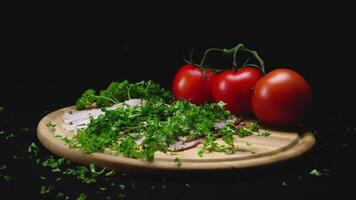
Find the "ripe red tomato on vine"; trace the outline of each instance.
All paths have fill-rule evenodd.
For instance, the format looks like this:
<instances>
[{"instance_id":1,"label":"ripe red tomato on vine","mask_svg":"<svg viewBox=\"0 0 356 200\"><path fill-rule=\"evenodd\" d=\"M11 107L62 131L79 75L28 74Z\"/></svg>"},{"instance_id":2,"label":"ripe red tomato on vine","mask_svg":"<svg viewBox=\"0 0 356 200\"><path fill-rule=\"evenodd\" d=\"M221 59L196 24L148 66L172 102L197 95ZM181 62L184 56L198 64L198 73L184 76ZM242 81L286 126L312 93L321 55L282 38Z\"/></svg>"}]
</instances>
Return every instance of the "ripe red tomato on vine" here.
<instances>
[{"instance_id":1,"label":"ripe red tomato on vine","mask_svg":"<svg viewBox=\"0 0 356 200\"><path fill-rule=\"evenodd\" d=\"M289 69L280 68L272 71L267 74L257 82L252 99L252 108L257 118L264 124L272 126L290 126L296 124L303 116L311 103L312 93L310 86L302 76L296 72Z\"/></svg>"},{"instance_id":2,"label":"ripe red tomato on vine","mask_svg":"<svg viewBox=\"0 0 356 200\"><path fill-rule=\"evenodd\" d=\"M195 104L199 105L206 102L210 102L213 100L211 92L211 87L213 80L215 76L215 71L208 69L204 69L193 64L187 64L182 66L176 74L173 83L172 91L176 99L183 99L188 100Z\"/></svg>"},{"instance_id":3,"label":"ripe red tomato on vine","mask_svg":"<svg viewBox=\"0 0 356 200\"><path fill-rule=\"evenodd\" d=\"M232 70L226 70L217 75L212 85L212 94L215 102L223 101L227 109L232 113L238 115L248 114L252 111L251 106L251 99L256 82L261 78L264 71L264 64L263 60L259 57L258 53L252 50L245 48L243 44L240 44L233 48L229 50L223 49L224 54L233 54L233 63ZM260 66L254 65L243 64L240 69L237 64L237 56L240 51L245 51L252 54L259 62Z\"/></svg>"},{"instance_id":4,"label":"ripe red tomato on vine","mask_svg":"<svg viewBox=\"0 0 356 200\"><path fill-rule=\"evenodd\" d=\"M264 124L274 126L288 126L296 124L300 120L307 110L311 101L312 92L310 86L300 74L288 69L277 69L265 74L264 62L256 51L246 48L243 44L239 44L233 48L229 49L210 48L206 50L202 59L199 65L191 62L181 67L175 76L172 87L173 93L176 99L183 99L199 105L204 103L213 101L218 102L223 102L227 110L236 115L244 115L253 112L258 119ZM218 74L214 69L206 69L205 62L208 53L212 51L219 51L226 55L233 55L233 62L231 70L224 70ZM240 52L246 52L253 56L258 62L258 65L245 63L239 67L237 63L237 57Z\"/></svg>"}]
</instances>

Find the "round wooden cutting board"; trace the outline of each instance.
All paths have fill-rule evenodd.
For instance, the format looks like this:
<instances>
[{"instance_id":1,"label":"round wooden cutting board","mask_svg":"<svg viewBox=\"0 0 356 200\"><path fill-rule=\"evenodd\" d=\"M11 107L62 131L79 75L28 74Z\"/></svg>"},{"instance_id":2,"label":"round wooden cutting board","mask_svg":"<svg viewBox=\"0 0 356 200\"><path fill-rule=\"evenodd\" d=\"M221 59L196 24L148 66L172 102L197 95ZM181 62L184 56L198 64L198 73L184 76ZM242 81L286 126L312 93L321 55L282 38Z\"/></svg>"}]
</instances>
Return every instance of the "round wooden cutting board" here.
<instances>
[{"instance_id":1,"label":"round wooden cutting board","mask_svg":"<svg viewBox=\"0 0 356 200\"><path fill-rule=\"evenodd\" d=\"M220 153L215 152L209 153L204 153L203 157L199 157L197 153L201 145L191 149L180 152L169 153L156 152L154 162L148 162L124 157L123 155L116 153L98 153L88 154L84 153L78 149L71 149L61 138L54 136L58 134L63 135L73 135L63 128L63 114L71 110L75 112L73 107L67 107L51 113L44 117L39 123L37 130L37 134L40 141L47 149L57 155L79 163L86 164L94 163L100 166L110 168L116 168L122 171L141 172L160 171L214 171L230 169L247 168L262 166L284 161L301 155L311 149L315 142L314 136L309 132L299 133L292 131L285 131L265 129L271 134L267 137L254 135L243 138L234 137L234 141L240 150L232 154ZM47 125L49 122L56 125L55 130L51 130ZM179 167L175 161L176 157L182 161Z\"/></svg>"}]
</instances>

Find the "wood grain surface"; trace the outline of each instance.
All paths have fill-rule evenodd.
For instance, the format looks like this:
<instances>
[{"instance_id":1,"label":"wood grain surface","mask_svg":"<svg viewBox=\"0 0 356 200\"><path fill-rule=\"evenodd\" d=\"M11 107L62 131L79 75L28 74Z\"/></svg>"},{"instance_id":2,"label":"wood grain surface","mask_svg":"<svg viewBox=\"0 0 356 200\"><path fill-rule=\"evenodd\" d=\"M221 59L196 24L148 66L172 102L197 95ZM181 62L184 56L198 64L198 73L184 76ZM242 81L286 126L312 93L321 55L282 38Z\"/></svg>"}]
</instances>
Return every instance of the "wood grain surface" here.
<instances>
[{"instance_id":1,"label":"wood grain surface","mask_svg":"<svg viewBox=\"0 0 356 200\"><path fill-rule=\"evenodd\" d=\"M64 122L62 117L64 113L75 109L72 107L68 107L53 112L44 117L38 124L37 133L39 140L48 150L57 155L82 164L87 164L94 163L100 166L110 168L115 168L122 171L137 172L166 171L178 172L179 171L213 171L256 167L276 163L297 157L311 149L315 142L314 136L309 132L300 133L293 131L287 131L264 129L271 134L267 137L254 135L243 138L234 137L234 142L240 149L232 154L214 152L210 153L204 153L203 157L199 157L197 153L201 145L191 149L180 152L169 153L155 152L155 158L153 162L147 162L135 159L127 158L118 153L108 151L104 153L99 153L87 154L77 149L73 149L68 147L65 142L54 135L73 135L73 133L66 131L63 127ZM56 130L52 131L46 126L50 122L56 125ZM178 157L182 163L179 168L174 160Z\"/></svg>"}]
</instances>

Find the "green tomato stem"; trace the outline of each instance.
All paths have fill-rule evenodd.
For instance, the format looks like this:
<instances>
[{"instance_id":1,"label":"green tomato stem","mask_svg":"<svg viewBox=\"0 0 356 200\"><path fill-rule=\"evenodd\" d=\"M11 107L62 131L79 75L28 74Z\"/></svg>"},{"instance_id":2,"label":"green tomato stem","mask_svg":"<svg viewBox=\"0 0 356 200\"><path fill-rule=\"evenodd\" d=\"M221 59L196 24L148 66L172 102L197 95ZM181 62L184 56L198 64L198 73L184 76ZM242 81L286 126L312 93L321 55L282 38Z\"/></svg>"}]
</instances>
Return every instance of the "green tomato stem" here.
<instances>
[{"instance_id":1,"label":"green tomato stem","mask_svg":"<svg viewBox=\"0 0 356 200\"><path fill-rule=\"evenodd\" d=\"M209 48L211 49L207 49L204 54L199 66L205 68L202 66L204 66L207 56L208 53L213 51L217 51L224 52L224 49L216 48Z\"/></svg>"},{"instance_id":2,"label":"green tomato stem","mask_svg":"<svg viewBox=\"0 0 356 200\"><path fill-rule=\"evenodd\" d=\"M237 62L237 58L236 60L237 56L237 55L239 51L239 50L244 48L244 45L240 43L241 44L239 44L234 48L232 49L234 49L233 60L233 69L234 71L239 68Z\"/></svg>"},{"instance_id":3,"label":"green tomato stem","mask_svg":"<svg viewBox=\"0 0 356 200\"><path fill-rule=\"evenodd\" d=\"M251 50L243 47L242 50L247 52L253 55L259 63L261 68L261 70L265 75L265 69L264 62L258 54L257 51Z\"/></svg>"}]
</instances>

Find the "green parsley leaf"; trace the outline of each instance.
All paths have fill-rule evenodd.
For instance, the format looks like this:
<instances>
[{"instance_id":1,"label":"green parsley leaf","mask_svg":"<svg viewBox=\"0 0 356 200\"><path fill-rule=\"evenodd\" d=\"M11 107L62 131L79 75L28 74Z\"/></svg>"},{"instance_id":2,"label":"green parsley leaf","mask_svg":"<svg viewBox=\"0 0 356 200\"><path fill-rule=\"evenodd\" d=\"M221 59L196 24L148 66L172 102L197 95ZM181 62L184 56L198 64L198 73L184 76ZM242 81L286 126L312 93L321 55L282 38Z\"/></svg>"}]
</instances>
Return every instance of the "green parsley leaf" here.
<instances>
[{"instance_id":1,"label":"green parsley leaf","mask_svg":"<svg viewBox=\"0 0 356 200\"><path fill-rule=\"evenodd\" d=\"M317 170L318 169L313 169L309 174L313 176L319 176L317 177L322 176L322 173Z\"/></svg>"},{"instance_id":2,"label":"green parsley leaf","mask_svg":"<svg viewBox=\"0 0 356 200\"><path fill-rule=\"evenodd\" d=\"M251 123L251 125L249 127L252 132L258 132L260 129L260 127L257 122L255 122Z\"/></svg>"},{"instance_id":3,"label":"green parsley leaf","mask_svg":"<svg viewBox=\"0 0 356 200\"><path fill-rule=\"evenodd\" d=\"M3 170L7 168L8 167L4 164L1 164L0 166L0 170Z\"/></svg>"},{"instance_id":4,"label":"green parsley leaf","mask_svg":"<svg viewBox=\"0 0 356 200\"><path fill-rule=\"evenodd\" d=\"M84 92L81 97L77 100L76 107L79 110L85 109L86 107L91 105L95 103L99 107L107 107L120 102L131 99L136 98L149 99L153 98L154 99L159 98L167 101L172 99L172 95L169 91L162 88L156 83L150 80L148 81L143 81L136 83L129 83L127 80L122 82L113 82L109 85L107 89L100 91L99 95L96 95L96 92L94 90L90 89Z\"/></svg>"},{"instance_id":5,"label":"green parsley leaf","mask_svg":"<svg viewBox=\"0 0 356 200\"><path fill-rule=\"evenodd\" d=\"M180 159L181 158L176 157L175 160L175 161L177 165L177 167L181 167L182 163Z\"/></svg>"},{"instance_id":6,"label":"green parsley leaf","mask_svg":"<svg viewBox=\"0 0 356 200\"><path fill-rule=\"evenodd\" d=\"M53 185L48 185L50 186L41 186L40 193L40 194L45 195L53 191L55 188Z\"/></svg>"},{"instance_id":7,"label":"green parsley leaf","mask_svg":"<svg viewBox=\"0 0 356 200\"><path fill-rule=\"evenodd\" d=\"M262 136L266 137L270 135L271 134L265 131L259 131L258 134L258 136Z\"/></svg>"},{"instance_id":8,"label":"green parsley leaf","mask_svg":"<svg viewBox=\"0 0 356 200\"><path fill-rule=\"evenodd\" d=\"M115 175L116 174L115 170L112 170L108 172L105 174L105 176L110 177Z\"/></svg>"},{"instance_id":9,"label":"green parsley leaf","mask_svg":"<svg viewBox=\"0 0 356 200\"><path fill-rule=\"evenodd\" d=\"M125 189L125 185L121 184L120 183L119 188L120 190L124 190Z\"/></svg>"},{"instance_id":10,"label":"green parsley leaf","mask_svg":"<svg viewBox=\"0 0 356 200\"><path fill-rule=\"evenodd\" d=\"M15 137L13 133L8 134L5 138L7 139L5 140L8 140L11 138L14 138Z\"/></svg>"},{"instance_id":11,"label":"green parsley leaf","mask_svg":"<svg viewBox=\"0 0 356 200\"><path fill-rule=\"evenodd\" d=\"M30 153L35 157L37 157L39 153L39 149L37 145L33 142L28 146L28 152Z\"/></svg>"},{"instance_id":12,"label":"green parsley leaf","mask_svg":"<svg viewBox=\"0 0 356 200\"><path fill-rule=\"evenodd\" d=\"M86 200L86 194L85 193L81 193L77 198L76 200Z\"/></svg>"},{"instance_id":13,"label":"green parsley leaf","mask_svg":"<svg viewBox=\"0 0 356 200\"><path fill-rule=\"evenodd\" d=\"M61 198L65 196L65 194L61 192L58 192L56 196L57 198Z\"/></svg>"},{"instance_id":14,"label":"green parsley leaf","mask_svg":"<svg viewBox=\"0 0 356 200\"><path fill-rule=\"evenodd\" d=\"M4 179L6 182L7 182L11 180L12 178L10 176L6 175L5 174Z\"/></svg>"},{"instance_id":15,"label":"green parsley leaf","mask_svg":"<svg viewBox=\"0 0 356 200\"><path fill-rule=\"evenodd\" d=\"M55 132L56 130L56 124L53 124L51 121L46 124L46 125L51 132Z\"/></svg>"}]
</instances>

